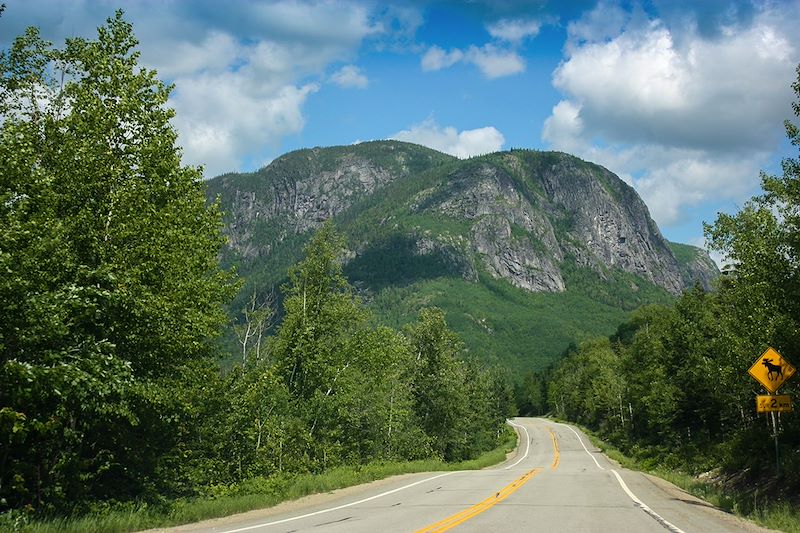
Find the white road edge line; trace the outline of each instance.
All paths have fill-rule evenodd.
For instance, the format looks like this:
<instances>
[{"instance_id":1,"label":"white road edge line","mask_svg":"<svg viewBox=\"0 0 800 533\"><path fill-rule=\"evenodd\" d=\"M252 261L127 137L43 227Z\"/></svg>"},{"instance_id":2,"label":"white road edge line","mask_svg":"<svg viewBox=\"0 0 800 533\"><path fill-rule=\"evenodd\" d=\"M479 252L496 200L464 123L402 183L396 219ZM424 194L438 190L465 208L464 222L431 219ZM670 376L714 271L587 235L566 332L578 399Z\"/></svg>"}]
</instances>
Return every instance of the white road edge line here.
<instances>
[{"instance_id":1,"label":"white road edge line","mask_svg":"<svg viewBox=\"0 0 800 533\"><path fill-rule=\"evenodd\" d=\"M659 515L640 500L627 486L621 477L616 471L612 469L611 472L617 479L622 488L631 499L637 505L645 512L670 531L674 533L685 533L685 532Z\"/></svg>"},{"instance_id":2,"label":"white road edge line","mask_svg":"<svg viewBox=\"0 0 800 533\"><path fill-rule=\"evenodd\" d=\"M685 533L685 532L659 515L645 504L630 490L616 470L612 469L609 471L614 475L625 492L633 502L665 528L673 533ZM575 429L568 425L555 422L557 424L568 428L575 434L585 451L593 460L600 470L607 470L600 465L594 455L588 450L580 436Z\"/></svg>"},{"instance_id":3,"label":"white road edge line","mask_svg":"<svg viewBox=\"0 0 800 533\"><path fill-rule=\"evenodd\" d=\"M583 442L579 434L570 426L566 424L562 424L556 422L556 424L561 425L569 429L575 434L586 453L590 456L600 470L607 470L601 466L595 457L587 448Z\"/></svg>"},{"instance_id":4,"label":"white road edge line","mask_svg":"<svg viewBox=\"0 0 800 533\"><path fill-rule=\"evenodd\" d=\"M354 506L392 494L417 485L439 478L461 472L463 471L451 471L428 478L388 491L350 503L305 514L280 520L253 525L240 528L223 531L219 533L234 533L256 529L284 523L314 516Z\"/></svg>"},{"instance_id":5,"label":"white road edge line","mask_svg":"<svg viewBox=\"0 0 800 533\"><path fill-rule=\"evenodd\" d=\"M524 455L514 463L504 468L506 470L512 468L518 464L522 461L528 456L530 447L530 437L527 429L523 426L515 423L510 420L506 420L509 424L515 427L521 428L524 432L526 437L526 449Z\"/></svg>"}]
</instances>

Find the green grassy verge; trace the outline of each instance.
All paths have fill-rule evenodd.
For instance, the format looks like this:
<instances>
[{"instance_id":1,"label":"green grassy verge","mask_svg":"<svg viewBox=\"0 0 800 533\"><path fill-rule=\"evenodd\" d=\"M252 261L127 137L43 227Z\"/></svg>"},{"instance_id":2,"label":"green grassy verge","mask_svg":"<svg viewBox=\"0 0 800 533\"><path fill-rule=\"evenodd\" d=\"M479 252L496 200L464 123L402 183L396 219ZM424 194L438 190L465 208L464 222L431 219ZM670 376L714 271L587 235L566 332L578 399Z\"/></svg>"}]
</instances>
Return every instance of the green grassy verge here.
<instances>
[{"instance_id":1,"label":"green grassy verge","mask_svg":"<svg viewBox=\"0 0 800 533\"><path fill-rule=\"evenodd\" d=\"M507 426L505 437L501 445L473 460L456 463L446 463L436 460L426 460L398 463L379 463L335 468L318 475L309 474L266 478L253 478L234 485L214 487L207 496L173 501L158 506L136 503L109 505L87 516L44 520L32 520L22 513L7 513L0 516L0 531L27 533L78 533L90 531L97 533L121 533L150 528L172 526L264 508L312 494L328 492L401 474L423 472L482 469L502 462L506 456L516 445L516 434Z\"/></svg>"},{"instance_id":2,"label":"green grassy verge","mask_svg":"<svg viewBox=\"0 0 800 533\"><path fill-rule=\"evenodd\" d=\"M628 456L612 445L604 441L590 430L583 427L580 428L600 450L611 459L617 462L624 468L641 471L661 478L681 488L690 494L703 500L722 510L753 521L761 526L789 533L800 533L800 509L786 502L776 502L763 498L759 501L757 495L734 492L718 485L704 481L684 472L660 467L650 468L635 459Z\"/></svg>"}]
</instances>

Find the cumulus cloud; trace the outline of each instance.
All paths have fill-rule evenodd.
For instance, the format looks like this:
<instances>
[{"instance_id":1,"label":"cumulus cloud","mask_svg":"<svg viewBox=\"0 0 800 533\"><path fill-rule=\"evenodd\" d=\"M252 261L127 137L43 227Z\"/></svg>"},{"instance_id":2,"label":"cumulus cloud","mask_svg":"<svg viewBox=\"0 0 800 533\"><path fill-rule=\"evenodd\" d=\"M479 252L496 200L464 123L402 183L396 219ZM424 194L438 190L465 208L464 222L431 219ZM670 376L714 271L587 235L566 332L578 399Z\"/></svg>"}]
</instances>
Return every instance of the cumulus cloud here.
<instances>
[{"instance_id":1,"label":"cumulus cloud","mask_svg":"<svg viewBox=\"0 0 800 533\"><path fill-rule=\"evenodd\" d=\"M458 63L472 64L478 67L486 78L492 79L519 73L525 71L525 63L523 59L517 52L490 43L481 47L471 46L465 50L455 49L447 51L435 45L430 47L422 57L421 66L423 71L434 71L448 68Z\"/></svg>"},{"instance_id":2,"label":"cumulus cloud","mask_svg":"<svg viewBox=\"0 0 800 533\"><path fill-rule=\"evenodd\" d=\"M338 53L325 57L301 43L285 43L261 41L250 45L239 44L219 69L190 70L174 76L175 89L169 103L176 111L175 123L179 133L179 142L183 148L183 160L187 163L204 165L206 177L241 169L245 158L266 159L285 136L299 133L305 125L303 107L308 97L319 89L319 83L296 83L298 79L321 72L327 63L336 60ZM341 84L360 84L359 73L346 68L334 77L334 82Z\"/></svg>"},{"instance_id":3,"label":"cumulus cloud","mask_svg":"<svg viewBox=\"0 0 800 533\"><path fill-rule=\"evenodd\" d=\"M226 69L233 58L237 57L240 47L238 43L231 35L217 31L211 31L198 42L180 41L173 44L169 53L161 54L157 61L156 67L160 76L171 79L180 76L204 72L216 72ZM150 60L151 65L155 58Z\"/></svg>"},{"instance_id":4,"label":"cumulus cloud","mask_svg":"<svg viewBox=\"0 0 800 533\"><path fill-rule=\"evenodd\" d=\"M301 86L287 85L276 88L265 94L254 85L250 72L194 76L189 83L183 83L170 102L177 112L176 125L179 132L179 142L183 148L184 161L205 166L205 176L210 177L223 172L237 170L241 165L241 159L247 154L265 158L270 146L277 145L283 136L300 132L305 124L302 108L308 96L319 89L315 83Z\"/></svg>"},{"instance_id":5,"label":"cumulus cloud","mask_svg":"<svg viewBox=\"0 0 800 533\"><path fill-rule=\"evenodd\" d=\"M141 63L157 70L160 77L176 84L169 105L176 109L176 124L185 164L205 165L205 176L210 177L223 172L243 169L244 164L268 160L284 136L299 133L305 125L304 107L309 97L318 90L330 65L350 61L366 39L390 38L390 34L405 32L419 22L411 9L387 11L376 18L374 5L356 1L296 0L279 0L268 2L235 2L221 9L217 0L182 0L150 3L122 0L121 4L79 2L71 3L68 9L53 10L47 0L29 0L10 7L3 15L4 28L12 35L20 34L29 23L40 27L45 38L61 44L65 37L77 35L94 37L98 26L121 5L134 26L141 45ZM356 66L348 65L329 78L334 84L363 88L368 79Z\"/></svg>"},{"instance_id":6,"label":"cumulus cloud","mask_svg":"<svg viewBox=\"0 0 800 533\"><path fill-rule=\"evenodd\" d=\"M525 72L526 64L524 59L518 50L524 40L535 37L539 32L543 23L542 21L527 19L502 19L487 26L487 31L494 40L481 46L473 45L462 49L454 48L447 51L436 45L429 46L421 58L421 67L423 71L435 71L445 69L460 63L475 65L487 79L492 79Z\"/></svg>"},{"instance_id":7,"label":"cumulus cloud","mask_svg":"<svg viewBox=\"0 0 800 533\"><path fill-rule=\"evenodd\" d=\"M421 123L396 133L389 138L423 145L460 158L464 158L499 151L506 140L501 132L492 126L468 130L464 130L460 132L454 127L441 127L432 119L427 119Z\"/></svg>"},{"instance_id":8,"label":"cumulus cloud","mask_svg":"<svg viewBox=\"0 0 800 533\"><path fill-rule=\"evenodd\" d=\"M792 95L789 87L800 55L800 40L795 29L800 19L797 8L779 13L763 10L746 27L730 27L712 39L684 30L680 36L660 20L647 18L635 11L627 15L612 6L602 4L568 27L569 38L565 59L553 74L553 83L564 95L544 124L541 137L551 146L602 163L632 183L647 202L657 223L668 225L679 221L684 209L712 198L742 199L758 183L758 173L780 142L783 118L787 116Z\"/></svg>"},{"instance_id":9,"label":"cumulus cloud","mask_svg":"<svg viewBox=\"0 0 800 533\"><path fill-rule=\"evenodd\" d=\"M492 79L519 73L525 71L525 62L517 52L500 48L491 44L487 44L482 47L471 46L465 56L468 61L476 65L487 78Z\"/></svg>"},{"instance_id":10,"label":"cumulus cloud","mask_svg":"<svg viewBox=\"0 0 800 533\"><path fill-rule=\"evenodd\" d=\"M457 49L450 50L449 52L435 45L429 48L421 58L421 66L423 71L435 71L450 67L464 59L464 54L461 50Z\"/></svg>"},{"instance_id":11,"label":"cumulus cloud","mask_svg":"<svg viewBox=\"0 0 800 533\"><path fill-rule=\"evenodd\" d=\"M344 88L367 88L369 81L366 75L362 72L360 68L354 65L346 65L331 76L331 81L337 85Z\"/></svg>"},{"instance_id":12,"label":"cumulus cloud","mask_svg":"<svg viewBox=\"0 0 800 533\"><path fill-rule=\"evenodd\" d=\"M518 43L527 38L535 37L539 33L542 23L537 20L515 19L503 19L487 26L487 29L490 35L496 39L508 41L514 43Z\"/></svg>"},{"instance_id":13,"label":"cumulus cloud","mask_svg":"<svg viewBox=\"0 0 800 533\"><path fill-rule=\"evenodd\" d=\"M179 3L165 13L162 21L187 16L188 20L176 23L176 33L155 29L143 50L143 58L174 81L176 89L169 103L177 110L176 124L185 163L204 164L206 177L244 168L245 161L266 161L285 136L300 133L305 125L304 107L309 97L321 88L318 82L300 80L321 79L328 65L350 58L363 40L384 30L371 22L371 15L366 6L348 2L278 1L265 3L244 3L225 10L201 3L200 7ZM340 86L364 87L369 81L355 65L347 65L332 75L330 81ZM203 5L215 14L213 19L193 20L203 12ZM165 35L175 41L164 43Z\"/></svg>"}]
</instances>

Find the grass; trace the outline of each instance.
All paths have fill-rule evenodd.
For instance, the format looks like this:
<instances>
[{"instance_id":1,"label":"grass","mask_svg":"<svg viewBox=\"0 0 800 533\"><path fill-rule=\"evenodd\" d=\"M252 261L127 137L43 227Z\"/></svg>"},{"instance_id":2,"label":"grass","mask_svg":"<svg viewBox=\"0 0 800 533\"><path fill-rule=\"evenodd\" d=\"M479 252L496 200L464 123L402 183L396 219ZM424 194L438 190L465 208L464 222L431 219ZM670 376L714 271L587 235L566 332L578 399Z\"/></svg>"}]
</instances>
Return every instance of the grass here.
<instances>
[{"instance_id":1,"label":"grass","mask_svg":"<svg viewBox=\"0 0 800 533\"><path fill-rule=\"evenodd\" d=\"M800 533L800 509L788 502L776 501L759 501L751 494L736 492L680 471L658 467L648 467L635 459L628 456L612 445L602 440L590 430L581 427L582 431L589 437L593 444L611 459L628 469L642 471L661 478L681 488L690 494L707 502L722 510L750 520L764 527L790 533Z\"/></svg>"},{"instance_id":2,"label":"grass","mask_svg":"<svg viewBox=\"0 0 800 533\"><path fill-rule=\"evenodd\" d=\"M106 506L89 515L78 517L32 520L21 512L12 512L0 515L0 531L27 533L77 533L89 531L97 533L121 533L156 527L167 527L269 507L316 493L324 493L401 474L424 472L480 469L500 463L516 445L516 434L509 428L501 445L473 460L456 463L447 463L437 460L424 460L409 462L391 462L334 468L320 474L306 474L281 477L249 479L238 484L213 488L208 496L171 501L161 507L134 502Z\"/></svg>"}]
</instances>

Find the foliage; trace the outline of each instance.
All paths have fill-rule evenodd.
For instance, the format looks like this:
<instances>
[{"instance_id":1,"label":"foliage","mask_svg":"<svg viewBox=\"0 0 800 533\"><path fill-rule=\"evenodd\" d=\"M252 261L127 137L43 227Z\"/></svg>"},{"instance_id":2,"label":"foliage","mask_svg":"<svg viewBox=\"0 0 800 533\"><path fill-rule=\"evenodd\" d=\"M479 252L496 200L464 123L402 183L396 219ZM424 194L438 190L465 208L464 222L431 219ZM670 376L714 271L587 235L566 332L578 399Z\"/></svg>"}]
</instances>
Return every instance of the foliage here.
<instances>
[{"instance_id":1,"label":"foliage","mask_svg":"<svg viewBox=\"0 0 800 533\"><path fill-rule=\"evenodd\" d=\"M582 344L560 362L552 372L548 387L548 404L556 414L585 424L648 465L679 467L693 473L715 470L725 475L736 473L739 485L756 486L773 498L795 501L793 494L800 485L800 465L796 453L800 443L800 421L791 414L776 417L781 467L777 468L769 420L754 412L754 395L764 393L746 371L768 346L774 347L787 359L800 364L800 305L800 262L800 159L786 158L781 176L762 175L763 194L755 197L736 215L720 214L716 222L706 227L708 241L732 263L731 273L720 280L716 291L708 294L698 287L683 294L673 307L649 306L636 311L611 339ZM798 128L787 120L786 130L793 145L800 146ZM799 99L792 106L800 117L800 65L797 82L792 85ZM780 393L790 395L800 389L796 381L785 384Z\"/></svg>"},{"instance_id":2,"label":"foliage","mask_svg":"<svg viewBox=\"0 0 800 533\"><path fill-rule=\"evenodd\" d=\"M132 29L119 12L98 30L98 40L70 39L64 49L55 49L31 29L0 57L0 273L0 511L10 510L0 523L26 521L33 515L76 515L117 502L142 502L159 507L171 498L218 494L222 487L259 479L279 481L345 466L435 458L471 460L507 438L501 427L513 410L505 375L459 361L458 342L439 311L426 311L422 323L406 334L376 324L342 273L343 240L329 222L311 238L302 260L289 270L279 316L266 286L249 286L249 302L237 327L241 363L222 375L217 365L215 339L227 317L222 305L234 294L235 284L219 264L221 218L217 204L207 205L200 169L182 166L167 101L170 91L152 71L139 67ZM450 348L433 344L426 353L443 371L432 383L413 352L430 315L436 335L450 339ZM429 404L419 400L423 392L449 422L445 432L425 421ZM422 163L385 152L383 156L412 172ZM449 159L416 147L416 159ZM450 392L437 398L439 384ZM295 250L280 260L297 257Z\"/></svg>"},{"instance_id":3,"label":"foliage","mask_svg":"<svg viewBox=\"0 0 800 533\"><path fill-rule=\"evenodd\" d=\"M503 461L516 444L516 434L506 426L499 446L470 461L450 463L429 459L406 462L384 462L334 468L320 474L281 474L268 477L258 477L218 486L208 494L165 502L161 505L150 505L140 502L115 502L97 507L88 515L60 518L36 518L22 512L13 512L0 515L0 530L18 533L79 533L90 531L97 533L114 533L172 526L259 509L312 494L323 493L400 474L437 471L471 470L485 468Z\"/></svg>"},{"instance_id":4,"label":"foliage","mask_svg":"<svg viewBox=\"0 0 800 533\"><path fill-rule=\"evenodd\" d=\"M533 294L487 274L469 242L480 216L472 218L439 209L439 203L469 188L485 169L496 169L503 179L513 181L513 190L537 209L547 202L542 180L548 175L568 189L581 184L576 174L595 181L623 205L639 201L632 189L602 168L565 154L523 150L493 154L461 161L422 147L394 141L381 141L350 146L302 150L281 156L277 161L253 174L226 175L210 180L209 198L218 198L229 211L226 215L229 231L238 240L240 253L229 247L223 255L225 264L234 264L247 281L230 308L238 315L254 291L283 284L286 269L300 259L300 252L311 237L310 222L294 211L295 199L313 196L329 208L350 252L343 271L379 321L400 328L415 317L422 306L435 305L445 310L450 325L464 341L470 353L489 363L511 368L520 375L546 367L571 344L599 335L610 335L630 311L644 304L673 302L674 296L642 278L610 267L601 271L576 265L574 257L566 257L560 266L568 291L557 294ZM545 214L567 250L586 246L572 235L570 210L557 208ZM353 166L375 172L387 182L368 187L354 186L352 196L341 190ZM512 237L540 254L545 246L536 235L511 221ZM334 183L327 178L336 172L343 174ZM553 177L553 167L568 169ZM325 192L314 188L324 183ZM231 350L236 343L230 334Z\"/></svg>"},{"instance_id":5,"label":"foliage","mask_svg":"<svg viewBox=\"0 0 800 533\"><path fill-rule=\"evenodd\" d=\"M182 166L167 101L169 92L152 71L139 67L132 28L119 13L98 30L97 40L69 39L63 49L55 49L31 28L0 57L0 267L0 435L3 442L0 464L0 506L65 509L88 498L117 498L170 486L163 474L181 438L180 395L173 392L186 366L213 353L209 343L225 320L222 304L231 294L230 276L218 268L217 255L222 244L220 214L215 206L206 206L200 170Z\"/></svg>"},{"instance_id":6,"label":"foliage","mask_svg":"<svg viewBox=\"0 0 800 533\"><path fill-rule=\"evenodd\" d=\"M467 357L508 369L520 378L530 371L543 371L573 343L588 340L599 335L612 335L618 324L628 318L628 311L593 299L578 291L562 293L531 293L513 286L505 280L499 280L481 273L479 283L449 276L418 280L410 285L386 287L376 294L368 296L368 305L379 321L394 327L401 327L408 323L425 307L436 306L445 311L450 326L463 340L467 348Z\"/></svg>"}]
</instances>

